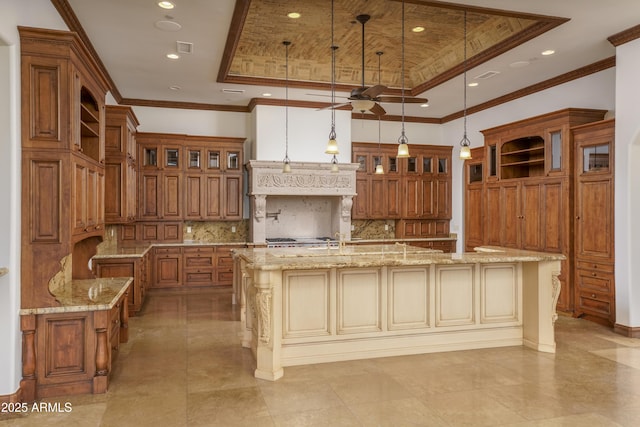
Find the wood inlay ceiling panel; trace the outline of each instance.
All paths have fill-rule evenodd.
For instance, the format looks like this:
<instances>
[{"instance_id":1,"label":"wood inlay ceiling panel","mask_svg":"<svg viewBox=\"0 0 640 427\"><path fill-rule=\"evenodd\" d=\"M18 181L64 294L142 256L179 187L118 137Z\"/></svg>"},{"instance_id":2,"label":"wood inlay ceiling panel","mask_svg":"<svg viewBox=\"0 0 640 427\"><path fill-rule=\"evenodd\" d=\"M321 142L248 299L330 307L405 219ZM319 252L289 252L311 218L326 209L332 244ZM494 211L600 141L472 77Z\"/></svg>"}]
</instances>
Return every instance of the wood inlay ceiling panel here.
<instances>
[{"instance_id":1,"label":"wood inlay ceiling panel","mask_svg":"<svg viewBox=\"0 0 640 427\"><path fill-rule=\"evenodd\" d=\"M245 8L245 18L232 23L230 34L238 34L235 44L228 43L226 52L228 72L221 80L260 84L266 80L283 80L285 76L285 49L281 41L288 40L292 42L289 51L289 79L292 86L309 82L321 86L329 84L331 80L331 2L327 0L239 0ZM339 47L336 54L336 81L339 85L360 86L362 81L362 25L354 18L361 13L372 17L365 25L365 86L378 84L378 58L375 52L382 51L380 80L383 85L396 90L402 86L401 74L402 3L396 0L335 0L335 44ZM461 73L462 68L464 41L464 10L460 5L431 1L405 1L405 89L429 87L429 82L441 82ZM477 8L467 8L467 54L470 62L479 63L562 23L566 19ZM295 11L302 15L299 19L288 18L287 13ZM410 30L416 26L422 26L426 30L417 34Z\"/></svg>"}]
</instances>

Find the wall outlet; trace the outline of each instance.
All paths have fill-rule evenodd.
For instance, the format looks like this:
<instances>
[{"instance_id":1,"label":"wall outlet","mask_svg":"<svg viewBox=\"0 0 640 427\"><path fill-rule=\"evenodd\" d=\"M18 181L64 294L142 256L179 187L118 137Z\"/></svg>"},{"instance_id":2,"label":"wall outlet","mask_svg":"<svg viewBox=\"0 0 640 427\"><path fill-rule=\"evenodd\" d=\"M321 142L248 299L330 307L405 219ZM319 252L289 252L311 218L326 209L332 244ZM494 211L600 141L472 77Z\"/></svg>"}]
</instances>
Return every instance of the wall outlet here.
<instances>
[{"instance_id":1,"label":"wall outlet","mask_svg":"<svg viewBox=\"0 0 640 427\"><path fill-rule=\"evenodd\" d=\"M387 231L389 230L389 225L387 224L384 225L384 230Z\"/></svg>"},{"instance_id":2,"label":"wall outlet","mask_svg":"<svg viewBox=\"0 0 640 427\"><path fill-rule=\"evenodd\" d=\"M234 233L236 233L236 226L232 226L231 228L231 232Z\"/></svg>"},{"instance_id":3,"label":"wall outlet","mask_svg":"<svg viewBox=\"0 0 640 427\"><path fill-rule=\"evenodd\" d=\"M189 234L191 234L192 230L192 227L191 226L187 226L186 228L186 232Z\"/></svg>"}]
</instances>

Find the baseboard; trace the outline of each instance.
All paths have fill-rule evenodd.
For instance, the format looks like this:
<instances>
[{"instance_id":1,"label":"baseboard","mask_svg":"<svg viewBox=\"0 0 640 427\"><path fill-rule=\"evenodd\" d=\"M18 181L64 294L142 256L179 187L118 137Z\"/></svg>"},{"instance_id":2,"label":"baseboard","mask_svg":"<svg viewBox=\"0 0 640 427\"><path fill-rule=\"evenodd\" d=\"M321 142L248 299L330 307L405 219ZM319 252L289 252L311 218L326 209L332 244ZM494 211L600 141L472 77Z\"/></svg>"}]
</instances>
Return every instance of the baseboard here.
<instances>
[{"instance_id":1,"label":"baseboard","mask_svg":"<svg viewBox=\"0 0 640 427\"><path fill-rule=\"evenodd\" d=\"M613 328L614 332L627 337L634 338L640 338L640 327L632 327L624 325L618 324L616 323Z\"/></svg>"},{"instance_id":2,"label":"baseboard","mask_svg":"<svg viewBox=\"0 0 640 427\"><path fill-rule=\"evenodd\" d=\"M20 402L20 389L15 392L15 393L8 395L0 395L0 404L11 403L16 403Z\"/></svg>"}]
</instances>

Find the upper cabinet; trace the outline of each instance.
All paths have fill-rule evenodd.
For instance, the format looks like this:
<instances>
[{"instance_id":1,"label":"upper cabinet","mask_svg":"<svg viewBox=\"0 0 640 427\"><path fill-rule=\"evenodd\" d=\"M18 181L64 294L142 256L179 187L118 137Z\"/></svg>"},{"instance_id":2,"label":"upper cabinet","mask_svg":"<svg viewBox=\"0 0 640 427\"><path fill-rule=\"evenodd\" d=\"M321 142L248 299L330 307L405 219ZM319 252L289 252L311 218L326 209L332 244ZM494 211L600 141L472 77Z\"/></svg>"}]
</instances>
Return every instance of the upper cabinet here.
<instances>
[{"instance_id":1,"label":"upper cabinet","mask_svg":"<svg viewBox=\"0 0 640 427\"><path fill-rule=\"evenodd\" d=\"M397 158L397 144L375 144L354 142L352 146L352 160L360 165L356 173L356 195L354 199L352 214L352 219L395 219L400 220L396 228L396 238L445 236L449 236L449 221L451 217L451 164L452 146L410 145L410 158ZM382 165L383 174L376 173L377 165Z\"/></svg>"},{"instance_id":2,"label":"upper cabinet","mask_svg":"<svg viewBox=\"0 0 640 427\"><path fill-rule=\"evenodd\" d=\"M143 220L237 220L242 218L243 158L243 138L209 137L173 134L139 133L137 137L139 158L138 217Z\"/></svg>"},{"instance_id":3,"label":"upper cabinet","mask_svg":"<svg viewBox=\"0 0 640 427\"><path fill-rule=\"evenodd\" d=\"M19 27L21 52L22 188L22 211L25 219L22 223L22 308L56 306L56 302L49 292L49 280L64 273L61 269L76 243L91 238L99 241L104 234L105 172L105 99L108 83L101 69L77 35L71 32Z\"/></svg>"}]
</instances>

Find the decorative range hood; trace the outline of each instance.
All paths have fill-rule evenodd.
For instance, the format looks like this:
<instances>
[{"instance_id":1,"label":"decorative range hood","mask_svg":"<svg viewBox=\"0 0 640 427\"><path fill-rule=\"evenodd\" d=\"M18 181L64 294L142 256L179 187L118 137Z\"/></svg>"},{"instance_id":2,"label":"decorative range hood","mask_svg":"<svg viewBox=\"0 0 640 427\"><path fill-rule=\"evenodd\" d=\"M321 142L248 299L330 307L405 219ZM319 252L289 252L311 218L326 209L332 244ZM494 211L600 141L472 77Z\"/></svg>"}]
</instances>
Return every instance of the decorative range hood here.
<instances>
[{"instance_id":1,"label":"decorative range hood","mask_svg":"<svg viewBox=\"0 0 640 427\"><path fill-rule=\"evenodd\" d=\"M276 230L280 216L286 223L281 229L291 230L292 233L298 234L304 229L308 235L340 235L343 240L350 240L351 230L351 212L353 197L356 193L356 171L359 165L355 163L339 164L339 172L331 172L331 163L291 162L291 173L282 173L282 162L250 160L246 165L249 175L249 191L251 211L251 235L253 243L263 243L267 237L289 237L278 235L283 232ZM296 206L296 200L305 200L304 211L297 214L288 211L291 206ZM310 206L315 199L321 204L330 206L325 210ZM326 218L313 220L314 211ZM281 203L283 207L279 207L275 203ZM314 226L323 229L313 229Z\"/></svg>"}]
</instances>

